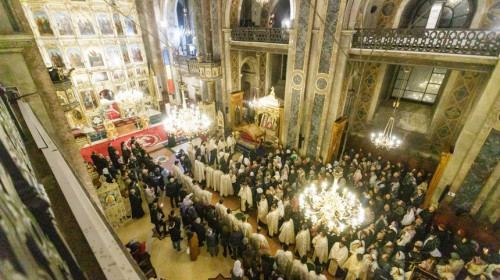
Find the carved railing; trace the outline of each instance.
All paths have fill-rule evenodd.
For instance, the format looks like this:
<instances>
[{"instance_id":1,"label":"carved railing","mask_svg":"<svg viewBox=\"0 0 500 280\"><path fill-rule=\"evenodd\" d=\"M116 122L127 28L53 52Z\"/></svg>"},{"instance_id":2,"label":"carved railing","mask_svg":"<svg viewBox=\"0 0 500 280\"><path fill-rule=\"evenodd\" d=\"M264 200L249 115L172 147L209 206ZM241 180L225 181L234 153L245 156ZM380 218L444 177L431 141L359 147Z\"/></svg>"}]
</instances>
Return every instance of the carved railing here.
<instances>
[{"instance_id":1,"label":"carved railing","mask_svg":"<svg viewBox=\"0 0 500 280\"><path fill-rule=\"evenodd\" d=\"M352 44L352 48L374 49L407 51L426 52L470 55L491 56L498 57L500 53L500 32L496 31L478 30L450 29L431 29L427 30L409 29L363 29L356 32L353 37Z\"/></svg>"},{"instance_id":2,"label":"carved railing","mask_svg":"<svg viewBox=\"0 0 500 280\"><path fill-rule=\"evenodd\" d=\"M196 56L188 55L175 55L173 56L174 60L174 64L181 65L187 65L187 61L192 59L196 59Z\"/></svg>"},{"instance_id":3,"label":"carved railing","mask_svg":"<svg viewBox=\"0 0 500 280\"><path fill-rule=\"evenodd\" d=\"M187 61L188 71L190 74L198 76L203 80L208 81L213 81L221 78L222 70L220 61L201 61L201 62L196 59L192 59Z\"/></svg>"},{"instance_id":4,"label":"carved railing","mask_svg":"<svg viewBox=\"0 0 500 280\"><path fill-rule=\"evenodd\" d=\"M239 27L231 29L231 39L234 41L262 42L267 43L288 44L289 40L289 34L288 29L284 28L269 28L247 27Z\"/></svg>"}]
</instances>

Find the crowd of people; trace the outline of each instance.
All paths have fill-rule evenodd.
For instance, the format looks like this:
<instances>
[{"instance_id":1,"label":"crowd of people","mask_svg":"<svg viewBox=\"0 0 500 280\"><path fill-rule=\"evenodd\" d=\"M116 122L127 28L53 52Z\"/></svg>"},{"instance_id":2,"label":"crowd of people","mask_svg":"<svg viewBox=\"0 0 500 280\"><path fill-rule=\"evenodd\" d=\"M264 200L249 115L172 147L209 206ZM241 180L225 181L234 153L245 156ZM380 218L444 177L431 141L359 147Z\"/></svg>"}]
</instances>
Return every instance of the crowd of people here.
<instances>
[{"instance_id":1,"label":"crowd of people","mask_svg":"<svg viewBox=\"0 0 500 280\"><path fill-rule=\"evenodd\" d=\"M133 218L140 218L144 213L138 182L143 182L145 199L150 208L151 220L161 238L169 234L174 250L181 252L181 232L185 231L191 260L196 261L202 247L207 246L207 251L212 257L218 255L222 245L222 256L234 258L234 267L230 271L232 279L260 279L261 275L266 279L326 279L323 273L348 280L363 279L407 279L415 267L447 279L498 279L500 272L499 249L488 248L469 238L463 230L453 233L443 224L434 223L435 207L421 208L432 175L422 170L411 169L401 162L391 162L380 156L361 150L350 149L339 162L325 163L320 159L303 158L294 151L280 147L272 153L264 154L262 145L257 152L244 153L236 161L234 137L211 138L206 141L189 142L186 151L180 150L174 165L169 171L156 164L138 144L131 140L131 149L122 143L122 156L110 145L109 156L93 155L92 159L103 180L110 182L116 179L115 172L120 171L128 188ZM340 188L347 187L356 193L365 211L363 224L357 228L347 228L342 232L331 230L320 224L314 224L304 219L298 204L298 196L303 188L312 182L333 184L333 168L339 166L344 173L338 183ZM224 197L234 195L240 198L240 211L247 214L238 219L232 211L224 205ZM180 218L172 210L167 217L158 203L158 197L163 194L170 198L171 209L180 207ZM276 237L282 247L273 256L267 239ZM221 198L217 204L212 205L212 192L219 192ZM258 224L255 228L247 220L254 214Z\"/></svg>"}]
</instances>

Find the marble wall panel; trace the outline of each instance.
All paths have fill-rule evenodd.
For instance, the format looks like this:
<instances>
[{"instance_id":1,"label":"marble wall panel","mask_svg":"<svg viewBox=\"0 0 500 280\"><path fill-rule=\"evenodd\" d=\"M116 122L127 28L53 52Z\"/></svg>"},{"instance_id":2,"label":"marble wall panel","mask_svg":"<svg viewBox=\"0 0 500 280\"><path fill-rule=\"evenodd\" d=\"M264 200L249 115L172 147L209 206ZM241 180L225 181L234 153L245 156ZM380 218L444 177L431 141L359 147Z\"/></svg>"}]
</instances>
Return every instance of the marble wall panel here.
<instances>
[{"instance_id":1,"label":"marble wall panel","mask_svg":"<svg viewBox=\"0 0 500 280\"><path fill-rule=\"evenodd\" d=\"M307 38L309 19L310 8L309 1L300 1L298 23L297 30L296 49L295 64L294 68L297 69L303 70L305 61L306 51Z\"/></svg>"},{"instance_id":2,"label":"marble wall panel","mask_svg":"<svg viewBox=\"0 0 500 280\"><path fill-rule=\"evenodd\" d=\"M297 136L298 115L301 91L300 89L293 88L292 91L291 101L290 114L288 130L287 147L295 147Z\"/></svg>"},{"instance_id":3,"label":"marble wall panel","mask_svg":"<svg viewBox=\"0 0 500 280\"><path fill-rule=\"evenodd\" d=\"M311 157L315 157L317 150L319 131L321 123L323 108L324 107L325 95L316 93L314 98L313 105L310 128L308 143L306 154Z\"/></svg>"},{"instance_id":4,"label":"marble wall panel","mask_svg":"<svg viewBox=\"0 0 500 280\"><path fill-rule=\"evenodd\" d=\"M325 20L325 27L323 37L323 41L321 51L320 60L318 68L318 73L322 73L329 74L329 71L331 63L331 59L334 43L334 38L338 19L338 15L340 7L340 0L329 0L328 5L327 12Z\"/></svg>"}]
</instances>

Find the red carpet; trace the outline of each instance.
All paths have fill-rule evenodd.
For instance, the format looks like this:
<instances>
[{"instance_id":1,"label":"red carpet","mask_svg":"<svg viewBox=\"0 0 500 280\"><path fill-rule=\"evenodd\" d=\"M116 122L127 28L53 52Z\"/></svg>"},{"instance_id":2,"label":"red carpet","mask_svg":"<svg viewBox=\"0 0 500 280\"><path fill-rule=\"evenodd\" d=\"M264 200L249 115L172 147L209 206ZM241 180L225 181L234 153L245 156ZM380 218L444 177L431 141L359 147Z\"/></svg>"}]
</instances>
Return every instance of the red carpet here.
<instances>
[{"instance_id":1,"label":"red carpet","mask_svg":"<svg viewBox=\"0 0 500 280\"><path fill-rule=\"evenodd\" d=\"M143 148L147 150L152 147L158 144L168 140L166 133L164 129L163 125L158 125L145 130L140 131L120 137L115 140L102 142L103 143L96 144L90 147L82 148L81 153L84 159L91 162L91 155L92 151L96 151L97 155L101 153L105 156L108 156L108 143L111 142L116 149L121 153L120 143L124 141L129 145L129 141L132 136L135 136L137 142L141 144Z\"/></svg>"}]
</instances>

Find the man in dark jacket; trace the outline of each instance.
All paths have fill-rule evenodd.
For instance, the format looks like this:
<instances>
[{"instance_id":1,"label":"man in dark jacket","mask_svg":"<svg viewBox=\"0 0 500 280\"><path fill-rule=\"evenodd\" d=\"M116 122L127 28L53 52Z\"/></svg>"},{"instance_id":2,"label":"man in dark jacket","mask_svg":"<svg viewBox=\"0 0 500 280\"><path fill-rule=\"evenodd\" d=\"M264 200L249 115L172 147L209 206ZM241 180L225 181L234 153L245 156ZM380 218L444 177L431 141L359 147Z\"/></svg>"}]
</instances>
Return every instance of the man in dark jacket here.
<instances>
[{"instance_id":1,"label":"man in dark jacket","mask_svg":"<svg viewBox=\"0 0 500 280\"><path fill-rule=\"evenodd\" d=\"M235 225L232 233L230 234L229 239L229 244L232 250L232 258L236 260L237 258L241 257L241 250L243 243L244 234L240 231L238 226L236 225Z\"/></svg>"},{"instance_id":2,"label":"man in dark jacket","mask_svg":"<svg viewBox=\"0 0 500 280\"><path fill-rule=\"evenodd\" d=\"M203 246L206 238L206 232L204 228L203 224L201 224L201 219L198 217L192 225L191 230L197 234L198 238L198 246L201 247Z\"/></svg>"},{"instance_id":3,"label":"man in dark jacket","mask_svg":"<svg viewBox=\"0 0 500 280\"><path fill-rule=\"evenodd\" d=\"M157 203L153 203L150 213L151 223L155 224L155 228L159 235L161 240L167 232L166 227L166 222L162 220L165 216L165 215L161 209L162 208L159 208ZM164 227L163 228L163 233L160 229L160 226Z\"/></svg>"},{"instance_id":4,"label":"man in dark jacket","mask_svg":"<svg viewBox=\"0 0 500 280\"><path fill-rule=\"evenodd\" d=\"M177 189L175 181L176 180L172 177L166 185L166 196L169 197L171 206L171 208L174 208L174 201L175 203L175 208L179 207L178 206L178 202L177 198L178 194L177 193Z\"/></svg>"},{"instance_id":5,"label":"man in dark jacket","mask_svg":"<svg viewBox=\"0 0 500 280\"><path fill-rule=\"evenodd\" d=\"M180 243L181 239L181 232L179 228L177 228L174 222L170 222L169 229L169 233L172 241L173 247L173 248L179 252L181 251Z\"/></svg>"}]
</instances>

